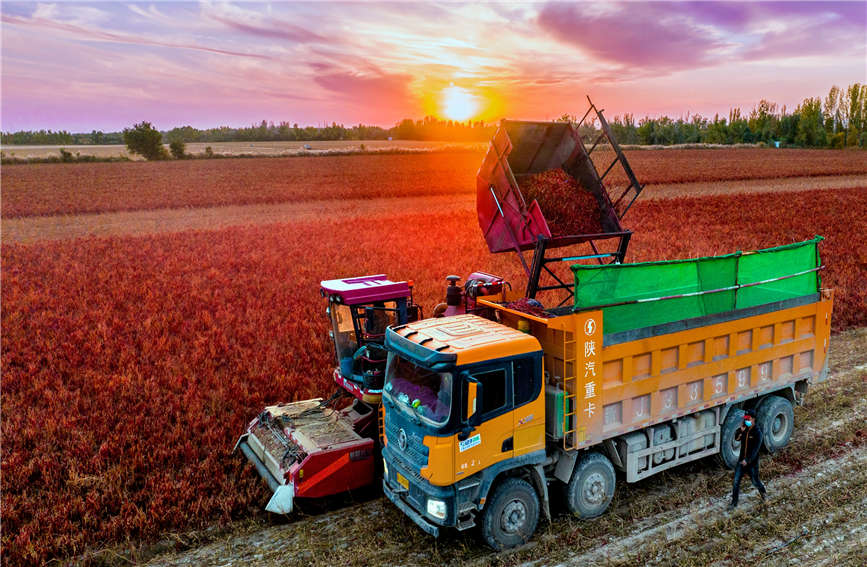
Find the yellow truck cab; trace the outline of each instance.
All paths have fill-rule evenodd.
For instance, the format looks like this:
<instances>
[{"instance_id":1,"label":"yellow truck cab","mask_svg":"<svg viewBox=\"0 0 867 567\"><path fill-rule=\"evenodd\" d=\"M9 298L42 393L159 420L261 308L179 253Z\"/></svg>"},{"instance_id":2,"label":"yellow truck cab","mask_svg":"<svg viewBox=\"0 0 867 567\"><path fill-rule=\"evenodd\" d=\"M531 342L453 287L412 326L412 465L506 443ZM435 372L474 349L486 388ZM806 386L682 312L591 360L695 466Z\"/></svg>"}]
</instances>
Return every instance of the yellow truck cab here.
<instances>
[{"instance_id":1,"label":"yellow truck cab","mask_svg":"<svg viewBox=\"0 0 867 567\"><path fill-rule=\"evenodd\" d=\"M437 537L443 528L466 529L478 524L484 540L497 550L521 545L533 535L540 515L549 518L549 486L561 497L570 513L589 519L605 512L614 494L617 468L632 483L683 463L716 454L730 468L735 465L740 444L733 437L746 408L756 410L767 448L771 453L787 445L794 426L793 404L800 403L810 383L825 378L833 293L820 287L817 240L754 252L682 261L575 267L575 305L529 314L509 307L518 296L506 291L476 301L493 320L469 314L420 321L388 329L384 346L389 350L384 391L384 493L423 530Z\"/></svg>"},{"instance_id":2,"label":"yellow truck cab","mask_svg":"<svg viewBox=\"0 0 867 567\"><path fill-rule=\"evenodd\" d=\"M429 533L437 535L440 526L469 527L472 523L471 514L500 471L520 466L539 466L545 462L545 411L542 393L543 352L539 341L531 335L475 315L462 315L420 321L388 330L386 339L390 353L384 393L385 414L384 431L385 490L391 499Z\"/></svg>"}]
</instances>

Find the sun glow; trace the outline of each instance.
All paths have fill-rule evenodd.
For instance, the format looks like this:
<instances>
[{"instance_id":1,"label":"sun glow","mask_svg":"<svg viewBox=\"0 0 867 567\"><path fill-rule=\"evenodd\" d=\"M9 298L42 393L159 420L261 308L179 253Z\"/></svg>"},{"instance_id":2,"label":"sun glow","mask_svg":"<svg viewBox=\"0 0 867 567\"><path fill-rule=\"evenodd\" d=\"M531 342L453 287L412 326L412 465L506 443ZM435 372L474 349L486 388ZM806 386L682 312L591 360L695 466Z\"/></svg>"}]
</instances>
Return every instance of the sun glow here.
<instances>
[{"instance_id":1,"label":"sun glow","mask_svg":"<svg viewBox=\"0 0 867 567\"><path fill-rule=\"evenodd\" d=\"M448 119L460 121L467 120L475 116L479 108L479 104L478 97L461 87L452 85L442 90L440 100L440 106L443 116Z\"/></svg>"}]
</instances>

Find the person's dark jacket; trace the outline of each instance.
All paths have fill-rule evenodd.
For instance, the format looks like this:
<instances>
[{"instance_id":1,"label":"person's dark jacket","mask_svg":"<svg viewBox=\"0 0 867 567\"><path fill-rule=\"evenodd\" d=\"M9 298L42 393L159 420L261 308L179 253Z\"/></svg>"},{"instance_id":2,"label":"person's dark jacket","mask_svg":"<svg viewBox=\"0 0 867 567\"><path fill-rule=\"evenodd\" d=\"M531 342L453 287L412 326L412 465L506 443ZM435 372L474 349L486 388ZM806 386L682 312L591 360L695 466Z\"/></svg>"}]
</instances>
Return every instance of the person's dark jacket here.
<instances>
[{"instance_id":1,"label":"person's dark jacket","mask_svg":"<svg viewBox=\"0 0 867 567\"><path fill-rule=\"evenodd\" d=\"M740 453L738 462L746 461L748 467L756 462L759 456L759 451L762 445L763 435L761 430L756 423L752 427L745 429L738 428L735 433L735 440L741 441Z\"/></svg>"}]
</instances>

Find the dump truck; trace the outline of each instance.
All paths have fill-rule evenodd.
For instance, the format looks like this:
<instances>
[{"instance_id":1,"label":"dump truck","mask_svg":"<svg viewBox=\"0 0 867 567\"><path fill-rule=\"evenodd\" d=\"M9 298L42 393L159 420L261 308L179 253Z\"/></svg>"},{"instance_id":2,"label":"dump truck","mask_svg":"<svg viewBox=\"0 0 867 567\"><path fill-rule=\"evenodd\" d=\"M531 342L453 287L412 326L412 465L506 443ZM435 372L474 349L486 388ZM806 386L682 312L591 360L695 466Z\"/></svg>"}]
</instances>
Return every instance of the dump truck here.
<instances>
[{"instance_id":1,"label":"dump truck","mask_svg":"<svg viewBox=\"0 0 867 567\"><path fill-rule=\"evenodd\" d=\"M496 550L519 546L531 537L541 516L550 519L552 497L581 519L603 515L612 500L619 470L626 482L636 482L681 464L714 455L733 468L740 448L734 434L746 409L756 409L768 452L787 445L794 426L793 405L802 403L809 385L826 378L833 292L821 287L818 237L810 241L752 252L689 260L624 264L632 234L622 220L643 189L611 132L601 110L591 106L579 123L501 121L477 175L477 214L480 228L491 253L516 253L528 278L523 293L504 283L489 295L452 291L450 316L391 327L386 334L387 363L383 397L383 489L386 496L424 531L437 537L444 529L465 530L477 525L485 541ZM556 232L549 221L572 212L594 216L595 233ZM600 129L588 148L578 127L590 116ZM538 191L551 171L555 198ZM601 144L607 148L608 158L591 155ZM571 201L591 204L576 211Z\"/></svg>"},{"instance_id":2,"label":"dump truck","mask_svg":"<svg viewBox=\"0 0 867 567\"><path fill-rule=\"evenodd\" d=\"M326 313L331 327L329 334L334 347L336 365L332 375L337 391L330 397L267 406L248 426L235 445L252 464L273 493L265 507L267 511L285 515L293 511L296 498L317 499L371 485L378 479L379 445L379 412L387 353L382 346L387 326L406 323L421 318L421 308L413 302L412 282L389 280L385 274L321 281L320 293L327 301Z\"/></svg>"},{"instance_id":3,"label":"dump truck","mask_svg":"<svg viewBox=\"0 0 867 567\"><path fill-rule=\"evenodd\" d=\"M733 468L740 446L734 435L746 408L755 409L770 452L787 445L794 427L793 404L801 403L810 385L826 377L833 293L820 285L819 239L747 253L689 260L632 264L574 265L574 304L544 311L541 317L507 307L522 295L504 287L498 295L476 298L477 303L494 311L493 320L466 313L390 327L385 342L388 358L384 388L384 493L424 531L437 537L445 527L463 530L478 525L485 542L498 551L525 543L533 534L540 516L550 519L550 499L556 498L581 519L603 514L613 498L618 470L631 483L679 465L715 454Z\"/></svg>"}]
</instances>

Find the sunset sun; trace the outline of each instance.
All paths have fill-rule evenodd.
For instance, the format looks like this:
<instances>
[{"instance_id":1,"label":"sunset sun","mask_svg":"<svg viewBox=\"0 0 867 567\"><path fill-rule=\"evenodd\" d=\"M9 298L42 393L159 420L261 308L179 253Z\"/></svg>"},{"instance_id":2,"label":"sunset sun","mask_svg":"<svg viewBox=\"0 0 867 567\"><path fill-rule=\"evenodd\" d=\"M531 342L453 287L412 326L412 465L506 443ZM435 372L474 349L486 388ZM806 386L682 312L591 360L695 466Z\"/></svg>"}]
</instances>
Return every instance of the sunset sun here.
<instances>
[{"instance_id":1,"label":"sunset sun","mask_svg":"<svg viewBox=\"0 0 867 567\"><path fill-rule=\"evenodd\" d=\"M452 120L463 121L475 116L478 111L478 97L461 87L452 85L444 89L441 94L441 111L444 117Z\"/></svg>"}]
</instances>

